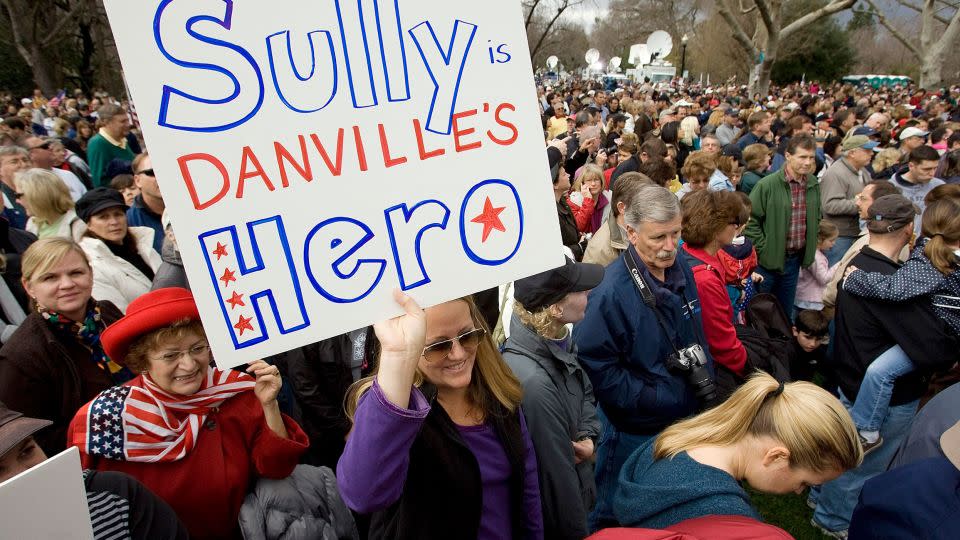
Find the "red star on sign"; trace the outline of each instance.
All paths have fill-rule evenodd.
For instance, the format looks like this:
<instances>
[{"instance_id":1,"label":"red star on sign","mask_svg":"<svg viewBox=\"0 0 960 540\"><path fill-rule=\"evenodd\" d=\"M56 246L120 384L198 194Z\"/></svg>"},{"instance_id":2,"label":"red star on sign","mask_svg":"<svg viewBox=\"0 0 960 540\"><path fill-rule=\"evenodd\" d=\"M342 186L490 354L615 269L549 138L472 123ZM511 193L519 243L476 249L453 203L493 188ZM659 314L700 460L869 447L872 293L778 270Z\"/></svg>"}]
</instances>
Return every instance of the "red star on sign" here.
<instances>
[{"instance_id":1,"label":"red star on sign","mask_svg":"<svg viewBox=\"0 0 960 540\"><path fill-rule=\"evenodd\" d=\"M226 251L226 247L219 242L218 241L217 248L211 253L217 256L218 261L224 256L228 256L228 252Z\"/></svg>"},{"instance_id":2,"label":"red star on sign","mask_svg":"<svg viewBox=\"0 0 960 540\"><path fill-rule=\"evenodd\" d=\"M225 287L228 286L231 281L236 281L235 272L230 270L229 268L226 268L223 274L219 279L219 280L223 281Z\"/></svg>"},{"instance_id":3,"label":"red star on sign","mask_svg":"<svg viewBox=\"0 0 960 540\"><path fill-rule=\"evenodd\" d=\"M246 318L241 315L237 323L233 327L238 330L241 337L245 330L255 331L254 330L253 326L249 323L254 319L250 318Z\"/></svg>"},{"instance_id":4,"label":"red star on sign","mask_svg":"<svg viewBox=\"0 0 960 540\"><path fill-rule=\"evenodd\" d=\"M491 200L487 196L484 206L483 212L479 215L470 221L476 223L483 224L483 229L482 242L486 242L491 231L495 229L505 233L506 230L499 216L506 207L501 207L497 208L493 207Z\"/></svg>"},{"instance_id":5,"label":"red star on sign","mask_svg":"<svg viewBox=\"0 0 960 540\"><path fill-rule=\"evenodd\" d=\"M235 291L234 291L231 298L226 301L231 304L231 309L235 309L238 305L241 306L245 306L243 299L244 294L239 294Z\"/></svg>"}]
</instances>

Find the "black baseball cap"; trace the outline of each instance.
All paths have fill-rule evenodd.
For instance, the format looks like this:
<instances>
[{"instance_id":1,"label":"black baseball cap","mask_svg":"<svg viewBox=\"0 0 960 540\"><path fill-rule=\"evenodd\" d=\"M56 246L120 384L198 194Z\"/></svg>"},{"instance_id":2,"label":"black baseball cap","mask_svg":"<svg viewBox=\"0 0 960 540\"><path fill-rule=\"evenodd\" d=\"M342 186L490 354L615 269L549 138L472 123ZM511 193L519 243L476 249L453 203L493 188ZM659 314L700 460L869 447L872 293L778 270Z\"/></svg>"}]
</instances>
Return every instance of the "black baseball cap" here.
<instances>
[{"instance_id":1,"label":"black baseball cap","mask_svg":"<svg viewBox=\"0 0 960 540\"><path fill-rule=\"evenodd\" d=\"M100 187L87 191L76 203L75 209L79 218L87 223L96 214L111 207L120 207L127 208L123 195L114 189L106 187Z\"/></svg>"},{"instance_id":2,"label":"black baseball cap","mask_svg":"<svg viewBox=\"0 0 960 540\"><path fill-rule=\"evenodd\" d=\"M577 263L567 257L564 265L557 268L518 280L514 283L514 297L528 312L537 312L561 300L569 293L585 291L595 288L603 280L604 270L602 265L587 263Z\"/></svg>"},{"instance_id":3,"label":"black baseball cap","mask_svg":"<svg viewBox=\"0 0 960 540\"><path fill-rule=\"evenodd\" d=\"M2 403L0 403L0 458L17 445L38 431L53 424L51 421L26 417L20 413L9 409Z\"/></svg>"}]
</instances>

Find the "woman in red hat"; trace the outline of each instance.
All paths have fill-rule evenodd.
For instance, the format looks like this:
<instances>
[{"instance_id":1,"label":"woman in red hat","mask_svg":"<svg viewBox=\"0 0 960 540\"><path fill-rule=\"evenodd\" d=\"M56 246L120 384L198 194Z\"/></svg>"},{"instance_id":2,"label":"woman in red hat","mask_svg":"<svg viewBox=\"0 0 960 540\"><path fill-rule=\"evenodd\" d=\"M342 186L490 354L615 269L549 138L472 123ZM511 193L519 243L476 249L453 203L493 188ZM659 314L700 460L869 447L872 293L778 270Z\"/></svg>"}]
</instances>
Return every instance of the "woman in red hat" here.
<instances>
[{"instance_id":1,"label":"woman in red hat","mask_svg":"<svg viewBox=\"0 0 960 540\"><path fill-rule=\"evenodd\" d=\"M79 411L68 430L68 442L79 447L85 468L120 471L135 477L172 506L194 538L226 538L239 536L237 520L242 501L256 477L283 478L290 474L308 445L308 438L294 421L280 413L276 398L282 384L278 369L262 361L252 362L245 373L220 370L211 365L212 357L192 294L185 289L169 288L149 292L131 303L125 316L102 332L101 340L108 355L140 375L127 384L103 392Z\"/></svg>"}]
</instances>

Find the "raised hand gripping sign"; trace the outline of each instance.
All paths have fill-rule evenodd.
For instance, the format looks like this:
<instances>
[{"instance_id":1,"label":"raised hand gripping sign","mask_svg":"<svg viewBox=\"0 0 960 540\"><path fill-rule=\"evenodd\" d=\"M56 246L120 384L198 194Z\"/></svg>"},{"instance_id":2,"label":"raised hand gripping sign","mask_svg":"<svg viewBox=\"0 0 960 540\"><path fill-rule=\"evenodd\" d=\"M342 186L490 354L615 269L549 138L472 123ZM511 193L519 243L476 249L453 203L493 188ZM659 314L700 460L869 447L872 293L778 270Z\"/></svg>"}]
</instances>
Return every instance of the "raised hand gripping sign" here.
<instances>
[{"instance_id":1,"label":"raised hand gripping sign","mask_svg":"<svg viewBox=\"0 0 960 540\"><path fill-rule=\"evenodd\" d=\"M172 0L150 1L104 0L121 59L188 274L218 365L229 367L355 329L399 313L390 292L401 287L425 307L561 265L559 234L519 1L497 0L476 3L393 0Z\"/></svg>"}]
</instances>

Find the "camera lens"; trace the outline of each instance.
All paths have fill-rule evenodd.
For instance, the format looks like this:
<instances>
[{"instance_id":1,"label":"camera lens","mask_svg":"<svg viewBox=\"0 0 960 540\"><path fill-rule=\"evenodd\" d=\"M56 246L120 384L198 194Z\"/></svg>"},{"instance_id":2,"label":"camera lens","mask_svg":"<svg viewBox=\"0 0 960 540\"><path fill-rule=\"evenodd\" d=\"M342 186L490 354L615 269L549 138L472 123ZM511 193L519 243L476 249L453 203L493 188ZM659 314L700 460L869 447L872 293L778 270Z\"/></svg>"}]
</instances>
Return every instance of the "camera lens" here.
<instances>
[{"instance_id":1,"label":"camera lens","mask_svg":"<svg viewBox=\"0 0 960 540\"><path fill-rule=\"evenodd\" d=\"M714 382L710 376L710 373L703 366L696 366L689 372L688 381L693 388L695 396L704 404L705 408L711 407L717 403L717 390Z\"/></svg>"}]
</instances>

